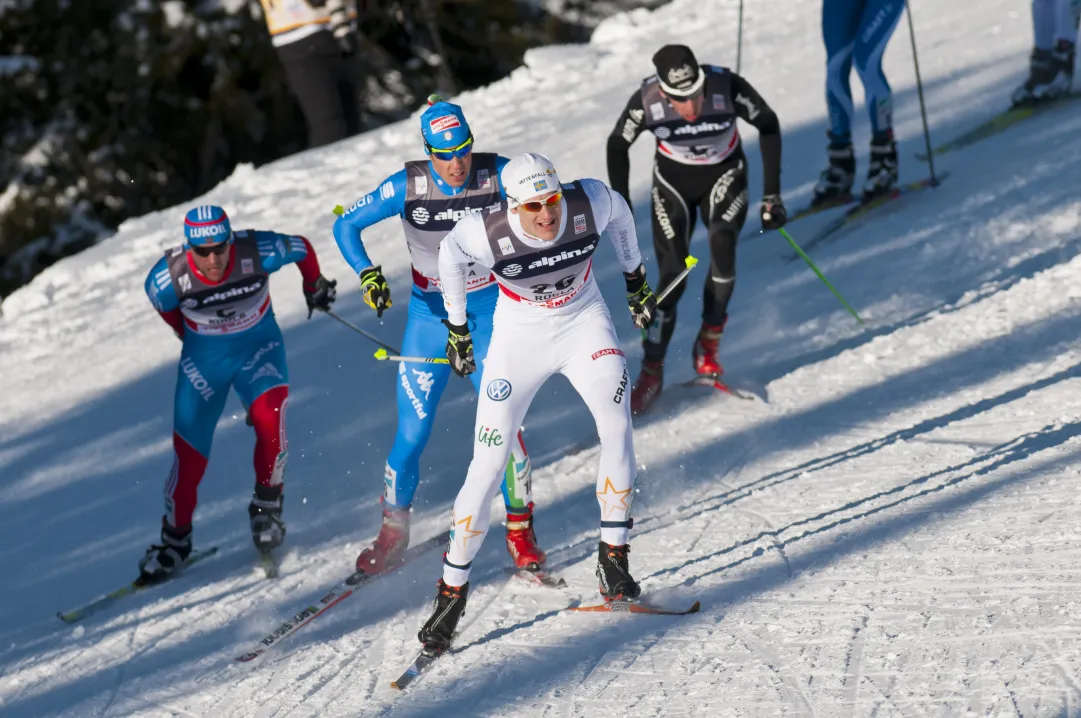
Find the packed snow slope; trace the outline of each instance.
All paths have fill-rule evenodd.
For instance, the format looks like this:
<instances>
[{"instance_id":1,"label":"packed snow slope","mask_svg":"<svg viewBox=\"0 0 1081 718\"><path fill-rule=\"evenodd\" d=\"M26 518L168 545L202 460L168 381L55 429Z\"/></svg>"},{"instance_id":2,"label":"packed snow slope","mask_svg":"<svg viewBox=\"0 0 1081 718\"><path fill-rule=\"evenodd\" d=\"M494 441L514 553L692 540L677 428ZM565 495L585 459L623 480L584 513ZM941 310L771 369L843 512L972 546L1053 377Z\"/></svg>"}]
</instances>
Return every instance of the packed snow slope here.
<instances>
[{"instance_id":1,"label":"packed snow slope","mask_svg":"<svg viewBox=\"0 0 1081 718\"><path fill-rule=\"evenodd\" d=\"M748 230L740 246L739 281L721 357L733 381L762 387L769 402L742 402L678 387L688 376L703 272L694 273L669 361L668 390L651 416L635 424L640 475L631 566L655 603L703 603L702 613L684 618L577 615L559 611L574 601L594 601L598 510L593 493L597 453L590 416L564 380L554 379L527 415L540 539L570 589L539 589L510 578L498 525L478 558L457 651L402 695L388 687L412 657L441 566L438 551L369 586L251 666L230 661L347 575L357 551L377 533L383 462L393 436L395 368L372 360L373 346L325 316L305 320L299 277L288 268L274 278L274 301L285 330L292 380L286 510L289 552L274 583L255 573L245 511L252 484L251 437L235 400L221 421L196 520L196 544L222 551L174 583L131 598L73 628L54 616L131 580L144 547L155 539L170 456L171 405L179 345L145 301L141 279L164 247L178 243L184 206L129 222L109 241L49 269L4 304L0 342L0 713L7 718L54 716L770 716L1081 715L1081 475L1081 113L1064 106L938 162L952 178L813 252L821 267L867 321L861 329L803 264L788 262L781 238ZM736 4L678 0L652 13L638 12L604 22L591 45L531 51L525 66L497 85L460 96L484 150L548 152L564 177L604 176L604 139L659 43L686 41L704 61L734 62ZM329 234L334 204L351 202L421 151L414 120L232 177L200 201L225 205L237 224L306 234L315 243L327 274L341 280L340 313L390 341L400 339L406 315L408 260L396 223L366 234L370 252L387 271L397 304L380 323L362 302ZM1025 73L1031 36L1027 4L997 0L948 3L913 2L931 125L940 142L997 113ZM779 112L785 133L785 196L792 209L804 203L824 159L823 58L817 2L747 2L742 70ZM414 541L442 532L469 459L475 404L464 381L455 380L444 399L416 504ZM912 156L922 145L910 47L902 24L885 58L894 87L903 181L927 172ZM624 311L618 264L602 251L594 264L636 373L639 341ZM634 198L644 247L648 248L649 141L641 140L634 153ZM828 219L820 216L789 227L798 240ZM757 149L747 137L753 188L761 189Z\"/></svg>"}]
</instances>

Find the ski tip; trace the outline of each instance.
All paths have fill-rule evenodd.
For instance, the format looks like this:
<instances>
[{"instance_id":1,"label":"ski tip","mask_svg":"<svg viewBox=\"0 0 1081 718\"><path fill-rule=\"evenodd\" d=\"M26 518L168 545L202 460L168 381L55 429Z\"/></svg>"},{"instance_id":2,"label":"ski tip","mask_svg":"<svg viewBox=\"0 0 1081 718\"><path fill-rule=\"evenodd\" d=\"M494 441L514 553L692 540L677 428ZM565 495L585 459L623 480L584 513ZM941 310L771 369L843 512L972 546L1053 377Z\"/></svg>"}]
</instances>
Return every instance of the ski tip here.
<instances>
[{"instance_id":1,"label":"ski tip","mask_svg":"<svg viewBox=\"0 0 1081 718\"><path fill-rule=\"evenodd\" d=\"M62 621L69 624L76 622L78 618L78 616L71 613L67 614L57 611L57 617Z\"/></svg>"},{"instance_id":2,"label":"ski tip","mask_svg":"<svg viewBox=\"0 0 1081 718\"><path fill-rule=\"evenodd\" d=\"M688 609L687 614L700 612L701 605L699 601L695 601L692 606Z\"/></svg>"}]
</instances>

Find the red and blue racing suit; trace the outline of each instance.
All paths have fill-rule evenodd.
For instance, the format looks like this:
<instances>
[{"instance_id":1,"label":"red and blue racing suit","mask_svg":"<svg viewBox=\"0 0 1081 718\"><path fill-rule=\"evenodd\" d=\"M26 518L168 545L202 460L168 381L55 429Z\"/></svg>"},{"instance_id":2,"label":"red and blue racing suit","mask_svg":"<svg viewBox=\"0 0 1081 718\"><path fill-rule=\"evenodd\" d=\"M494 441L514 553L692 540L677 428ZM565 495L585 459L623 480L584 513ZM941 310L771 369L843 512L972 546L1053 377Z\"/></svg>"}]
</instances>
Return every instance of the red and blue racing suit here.
<instances>
[{"instance_id":1,"label":"red and blue racing suit","mask_svg":"<svg viewBox=\"0 0 1081 718\"><path fill-rule=\"evenodd\" d=\"M166 522L180 531L190 527L197 500L197 488L207 466L215 429L231 385L246 405L256 433L254 465L257 482L269 487L281 485L287 456L285 413L288 395L288 373L283 338L273 312L269 291L269 275L287 264L296 263L301 272L306 290L313 290L320 271L316 254L306 238L264 231L249 230L236 232L225 274L219 282L210 282L197 268L186 245L171 249L156 263L147 276L145 288L150 301L183 342L174 402L174 464L165 488Z\"/></svg>"}]
</instances>

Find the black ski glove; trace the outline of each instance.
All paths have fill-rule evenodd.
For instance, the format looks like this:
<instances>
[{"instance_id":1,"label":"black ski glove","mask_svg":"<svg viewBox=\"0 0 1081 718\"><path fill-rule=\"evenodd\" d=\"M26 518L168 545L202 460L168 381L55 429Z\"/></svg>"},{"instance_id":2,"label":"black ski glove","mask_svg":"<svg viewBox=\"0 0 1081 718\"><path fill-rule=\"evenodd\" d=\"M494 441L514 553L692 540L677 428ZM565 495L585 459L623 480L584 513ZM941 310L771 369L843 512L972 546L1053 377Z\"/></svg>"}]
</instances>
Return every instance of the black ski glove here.
<instances>
[{"instance_id":1,"label":"black ski glove","mask_svg":"<svg viewBox=\"0 0 1081 718\"><path fill-rule=\"evenodd\" d=\"M384 310L392 307L392 303L388 284L381 272L381 266L375 266L361 271L360 278L364 301L369 306L377 311L377 315L380 319Z\"/></svg>"},{"instance_id":2,"label":"black ski glove","mask_svg":"<svg viewBox=\"0 0 1081 718\"><path fill-rule=\"evenodd\" d=\"M336 298L336 280L329 280L320 274L315 283L313 289L304 288L304 294L309 312L308 319L310 319L314 310L329 311Z\"/></svg>"},{"instance_id":3,"label":"black ski glove","mask_svg":"<svg viewBox=\"0 0 1081 718\"><path fill-rule=\"evenodd\" d=\"M787 220L787 211L782 201L781 197L777 194L763 196L761 201L760 212L763 230L773 230L782 228L785 224Z\"/></svg>"},{"instance_id":4,"label":"black ski glove","mask_svg":"<svg viewBox=\"0 0 1081 718\"><path fill-rule=\"evenodd\" d=\"M465 377L477 371L474 355L473 341L467 325L457 325L452 323L447 319L442 320L449 330L446 352L447 357L454 372L460 376Z\"/></svg>"},{"instance_id":5,"label":"black ski glove","mask_svg":"<svg viewBox=\"0 0 1081 718\"><path fill-rule=\"evenodd\" d=\"M644 265L640 265L633 273L624 273L627 292L627 300L634 324L641 329L647 328L651 323L657 302L655 297L646 280L646 271Z\"/></svg>"}]
</instances>

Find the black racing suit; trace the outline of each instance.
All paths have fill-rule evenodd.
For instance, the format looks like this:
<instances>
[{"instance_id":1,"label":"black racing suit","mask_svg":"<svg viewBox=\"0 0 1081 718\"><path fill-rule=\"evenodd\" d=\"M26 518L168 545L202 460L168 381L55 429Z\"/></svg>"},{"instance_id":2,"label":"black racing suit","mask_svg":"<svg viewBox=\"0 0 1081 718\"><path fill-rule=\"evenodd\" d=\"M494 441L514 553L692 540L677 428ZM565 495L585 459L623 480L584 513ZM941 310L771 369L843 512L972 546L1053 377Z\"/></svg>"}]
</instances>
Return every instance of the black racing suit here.
<instances>
[{"instance_id":1,"label":"black racing suit","mask_svg":"<svg viewBox=\"0 0 1081 718\"><path fill-rule=\"evenodd\" d=\"M357 57L345 57L338 42L330 31L321 30L299 40L276 48L285 71L288 82L303 111L308 129L309 148L325 145L355 134L363 129L361 112L365 87L364 67Z\"/></svg>"},{"instance_id":2,"label":"black racing suit","mask_svg":"<svg viewBox=\"0 0 1081 718\"><path fill-rule=\"evenodd\" d=\"M711 259L703 296L703 323L722 327L727 319L727 307L734 287L736 242L748 214L746 161L735 120L740 118L757 128L764 172L764 195L780 194L781 135L778 118L747 80L723 67L702 65L706 78L702 111L693 123L683 120L662 95L655 75L643 81L641 88L632 95L607 141L608 183L629 201L629 147L645 129L658 138L651 194L654 250L661 274L655 292L669 285L684 267L698 210L708 230ZM657 315L644 340L645 360L655 362L663 360L675 327L676 307L684 289L684 281L658 306Z\"/></svg>"}]
</instances>

